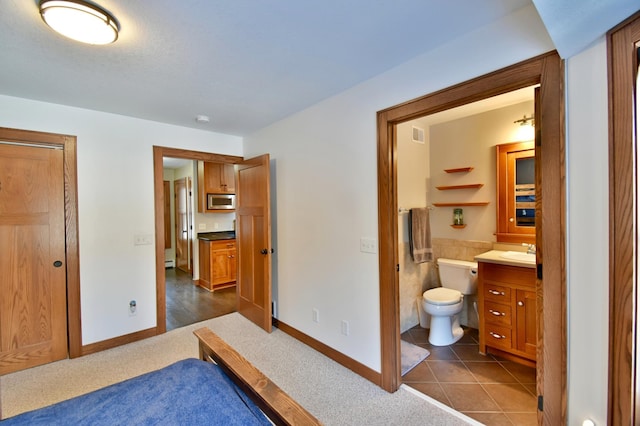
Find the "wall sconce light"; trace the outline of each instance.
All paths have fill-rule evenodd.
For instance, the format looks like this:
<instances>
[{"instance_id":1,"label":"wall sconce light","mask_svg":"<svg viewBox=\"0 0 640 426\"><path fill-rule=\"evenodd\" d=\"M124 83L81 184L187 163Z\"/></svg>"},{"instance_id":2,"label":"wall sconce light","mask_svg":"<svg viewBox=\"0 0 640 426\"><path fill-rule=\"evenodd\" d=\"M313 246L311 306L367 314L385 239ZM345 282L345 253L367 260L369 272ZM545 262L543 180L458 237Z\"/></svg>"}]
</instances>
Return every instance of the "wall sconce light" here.
<instances>
[{"instance_id":1,"label":"wall sconce light","mask_svg":"<svg viewBox=\"0 0 640 426\"><path fill-rule=\"evenodd\" d=\"M534 126L534 116L528 117L527 118L525 114L522 119L516 120L515 119L514 124L516 123L520 123L521 126L525 126L530 120L531 124L529 125Z\"/></svg>"},{"instance_id":2,"label":"wall sconce light","mask_svg":"<svg viewBox=\"0 0 640 426\"><path fill-rule=\"evenodd\" d=\"M54 30L64 36L84 43L100 45L112 43L118 38L119 26L114 17L102 8L81 0L41 0L39 6L41 16L45 23Z\"/></svg>"},{"instance_id":3,"label":"wall sconce light","mask_svg":"<svg viewBox=\"0 0 640 426\"><path fill-rule=\"evenodd\" d=\"M534 121L535 122L533 115L527 118L525 114L522 119L515 120L514 123L519 123L520 125L517 132L517 139L521 141L527 141L535 139Z\"/></svg>"}]
</instances>

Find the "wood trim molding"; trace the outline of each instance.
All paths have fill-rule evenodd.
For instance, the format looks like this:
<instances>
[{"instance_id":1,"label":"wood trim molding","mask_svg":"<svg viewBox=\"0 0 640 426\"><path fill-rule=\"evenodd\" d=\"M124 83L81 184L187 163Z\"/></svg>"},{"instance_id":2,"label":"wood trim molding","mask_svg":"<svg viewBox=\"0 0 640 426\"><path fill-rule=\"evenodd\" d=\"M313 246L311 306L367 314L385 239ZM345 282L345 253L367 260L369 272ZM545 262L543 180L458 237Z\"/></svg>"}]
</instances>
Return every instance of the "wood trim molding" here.
<instances>
[{"instance_id":1,"label":"wood trim molding","mask_svg":"<svg viewBox=\"0 0 640 426\"><path fill-rule=\"evenodd\" d=\"M113 338L83 346L82 351L83 356L99 352L105 350L124 345L155 336L157 334L155 328L148 329Z\"/></svg>"},{"instance_id":2,"label":"wood trim molding","mask_svg":"<svg viewBox=\"0 0 640 426\"><path fill-rule=\"evenodd\" d=\"M216 162L231 163L235 164L243 160L243 157L219 154L158 146L153 146L154 186L155 235L156 279L156 305L157 315L156 334L161 334L166 332L166 291L164 253L165 249L164 224L164 195L163 172L163 157L167 157Z\"/></svg>"},{"instance_id":3,"label":"wood trim molding","mask_svg":"<svg viewBox=\"0 0 640 426\"><path fill-rule=\"evenodd\" d=\"M380 375L379 373L336 350L296 329L275 318L272 318L273 326L331 359L377 385L380 386Z\"/></svg>"},{"instance_id":4,"label":"wood trim molding","mask_svg":"<svg viewBox=\"0 0 640 426\"><path fill-rule=\"evenodd\" d=\"M618 425L637 424L639 420L639 393L636 368L637 354L635 328L638 316L636 301L638 288L636 267L637 263L637 205L638 195L635 190L637 145L634 133L634 110L636 90L636 72L638 65L636 42L640 41L640 12L612 30L607 35L609 94L609 258L609 358L608 423Z\"/></svg>"},{"instance_id":5,"label":"wood trim molding","mask_svg":"<svg viewBox=\"0 0 640 426\"><path fill-rule=\"evenodd\" d=\"M81 321L80 288L79 244L78 235L78 208L77 185L77 153L76 148L77 140L75 136L0 127L0 139L7 141L29 144L58 146L62 147L64 154L64 191L66 259L67 287L67 321L69 345L69 357L74 358L80 356L82 349Z\"/></svg>"},{"instance_id":6,"label":"wood trim molding","mask_svg":"<svg viewBox=\"0 0 640 426\"><path fill-rule=\"evenodd\" d=\"M504 93L537 84L541 85L541 117L539 128L542 138L540 149L543 161L548 161L543 170L542 201L536 214L541 216L539 236L541 247L538 261L544 265L544 279L540 290L545 297L539 335L544 345L540 345L538 368L538 393L544 396L544 411L539 414L539 421L545 424L564 424L566 417L566 319L565 214L565 162L563 80L563 64L554 51L454 86L378 112L377 120L378 138L378 194L381 333L381 386L392 393L400 386L400 351L398 279L397 175L395 129L397 124Z\"/></svg>"}]
</instances>

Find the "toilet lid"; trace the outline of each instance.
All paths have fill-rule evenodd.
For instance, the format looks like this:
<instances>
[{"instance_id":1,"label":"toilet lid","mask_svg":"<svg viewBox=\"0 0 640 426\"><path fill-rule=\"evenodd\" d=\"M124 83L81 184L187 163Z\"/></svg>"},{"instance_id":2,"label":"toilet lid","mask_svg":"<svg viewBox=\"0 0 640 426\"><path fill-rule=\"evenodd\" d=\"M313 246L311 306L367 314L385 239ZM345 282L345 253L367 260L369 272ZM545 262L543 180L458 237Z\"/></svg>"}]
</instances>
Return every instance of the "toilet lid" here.
<instances>
[{"instance_id":1,"label":"toilet lid","mask_svg":"<svg viewBox=\"0 0 640 426\"><path fill-rule=\"evenodd\" d=\"M428 302L435 305L451 305L460 302L462 299L462 295L459 291L442 287L438 287L427 291L423 294L423 298Z\"/></svg>"}]
</instances>

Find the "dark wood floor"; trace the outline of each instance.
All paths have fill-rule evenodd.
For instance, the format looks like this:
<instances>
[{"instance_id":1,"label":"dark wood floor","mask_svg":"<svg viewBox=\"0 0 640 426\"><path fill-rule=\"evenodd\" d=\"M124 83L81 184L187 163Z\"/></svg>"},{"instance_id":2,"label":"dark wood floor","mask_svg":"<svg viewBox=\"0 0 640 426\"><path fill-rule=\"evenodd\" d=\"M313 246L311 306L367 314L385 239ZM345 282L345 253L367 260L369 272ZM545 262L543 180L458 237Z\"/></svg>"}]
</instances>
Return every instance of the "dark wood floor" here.
<instances>
[{"instance_id":1,"label":"dark wood floor","mask_svg":"<svg viewBox=\"0 0 640 426\"><path fill-rule=\"evenodd\" d=\"M236 311L236 291L235 287L210 292L194 284L190 275L176 268L169 268L165 270L166 282L166 325L167 331L230 313Z\"/></svg>"}]
</instances>

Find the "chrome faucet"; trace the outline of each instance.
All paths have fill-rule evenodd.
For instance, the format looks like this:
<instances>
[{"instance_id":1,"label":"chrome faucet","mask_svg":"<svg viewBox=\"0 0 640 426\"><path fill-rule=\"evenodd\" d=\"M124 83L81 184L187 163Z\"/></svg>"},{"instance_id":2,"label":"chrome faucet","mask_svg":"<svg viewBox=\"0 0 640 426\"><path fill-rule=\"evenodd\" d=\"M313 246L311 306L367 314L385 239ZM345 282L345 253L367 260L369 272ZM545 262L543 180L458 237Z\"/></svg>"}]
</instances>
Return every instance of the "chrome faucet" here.
<instances>
[{"instance_id":1,"label":"chrome faucet","mask_svg":"<svg viewBox=\"0 0 640 426\"><path fill-rule=\"evenodd\" d=\"M536 254L536 245L534 244L522 243L522 245L527 247L527 254Z\"/></svg>"}]
</instances>

